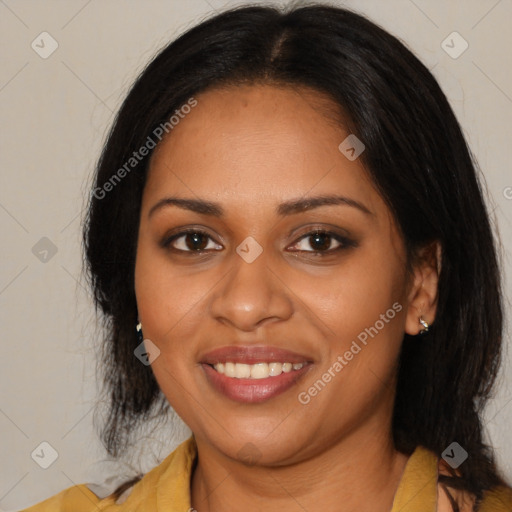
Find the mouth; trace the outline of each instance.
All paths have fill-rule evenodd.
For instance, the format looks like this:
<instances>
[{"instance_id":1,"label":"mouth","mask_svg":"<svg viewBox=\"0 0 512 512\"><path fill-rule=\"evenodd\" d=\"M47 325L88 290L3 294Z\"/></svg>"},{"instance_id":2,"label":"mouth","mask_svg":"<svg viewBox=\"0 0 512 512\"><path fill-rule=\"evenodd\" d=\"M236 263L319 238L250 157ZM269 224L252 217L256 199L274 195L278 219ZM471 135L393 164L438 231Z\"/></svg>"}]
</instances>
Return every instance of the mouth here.
<instances>
[{"instance_id":1,"label":"mouth","mask_svg":"<svg viewBox=\"0 0 512 512\"><path fill-rule=\"evenodd\" d=\"M313 363L308 357L292 352L271 347L258 346L254 347L231 346L218 349L207 354L202 358L201 365L209 383L215 391L234 401L244 403L261 403L282 394L296 384L311 368Z\"/></svg>"},{"instance_id":2,"label":"mouth","mask_svg":"<svg viewBox=\"0 0 512 512\"><path fill-rule=\"evenodd\" d=\"M228 362L224 363L218 363L212 366L217 372L231 378L242 379L264 379L270 377L277 377L284 373L288 373L302 369L308 362L295 363L287 362L262 362L250 365L251 364Z\"/></svg>"}]
</instances>

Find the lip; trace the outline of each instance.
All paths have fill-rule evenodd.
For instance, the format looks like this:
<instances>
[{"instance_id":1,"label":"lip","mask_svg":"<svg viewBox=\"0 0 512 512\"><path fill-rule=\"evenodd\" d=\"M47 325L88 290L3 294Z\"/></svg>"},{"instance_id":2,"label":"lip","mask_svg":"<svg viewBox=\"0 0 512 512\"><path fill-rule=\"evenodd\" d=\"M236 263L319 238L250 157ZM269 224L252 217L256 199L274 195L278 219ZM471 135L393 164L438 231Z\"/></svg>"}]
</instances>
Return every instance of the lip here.
<instances>
[{"instance_id":1,"label":"lip","mask_svg":"<svg viewBox=\"0 0 512 512\"><path fill-rule=\"evenodd\" d=\"M282 373L278 376L261 379L235 378L229 377L216 371L210 364L203 363L202 366L208 381L212 385L214 389L233 401L244 403L260 403L271 399L278 395L282 394L296 384L299 379L311 368L312 364L307 364L299 370L293 370L288 373Z\"/></svg>"},{"instance_id":2,"label":"lip","mask_svg":"<svg viewBox=\"0 0 512 512\"><path fill-rule=\"evenodd\" d=\"M295 363L312 362L311 358L305 355L276 347L268 346L248 346L233 345L229 346L221 347L205 354L199 358L201 363L211 365L228 362L250 364L254 364L264 362L286 362Z\"/></svg>"},{"instance_id":3,"label":"lip","mask_svg":"<svg viewBox=\"0 0 512 512\"><path fill-rule=\"evenodd\" d=\"M271 399L285 392L297 383L312 367L312 360L307 356L283 349L269 346L225 346L207 353L199 359L208 381L216 391L234 401L241 403L260 403ZM216 371L213 367L214 364L227 362L253 364L264 362L274 362L305 363L304 367L298 370L293 370L287 373L284 372L277 376L260 379L237 378L229 377Z\"/></svg>"}]
</instances>

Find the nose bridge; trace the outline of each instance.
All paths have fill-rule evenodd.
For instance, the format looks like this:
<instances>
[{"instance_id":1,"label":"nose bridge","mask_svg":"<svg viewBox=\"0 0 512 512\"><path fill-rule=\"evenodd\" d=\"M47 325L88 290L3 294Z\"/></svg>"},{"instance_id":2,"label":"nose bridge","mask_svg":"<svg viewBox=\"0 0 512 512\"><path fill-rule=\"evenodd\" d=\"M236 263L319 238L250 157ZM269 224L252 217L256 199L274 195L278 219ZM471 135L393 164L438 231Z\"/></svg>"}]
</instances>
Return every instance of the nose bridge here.
<instances>
[{"instance_id":1,"label":"nose bridge","mask_svg":"<svg viewBox=\"0 0 512 512\"><path fill-rule=\"evenodd\" d=\"M293 314L292 304L286 286L275 276L276 272L269 269L269 257L264 250L254 259L246 257L255 248L245 244L245 240L231 256L231 270L223 281L212 301L211 308L211 314L220 321L226 321L242 330L251 330L263 321L269 319L287 319Z\"/></svg>"}]
</instances>

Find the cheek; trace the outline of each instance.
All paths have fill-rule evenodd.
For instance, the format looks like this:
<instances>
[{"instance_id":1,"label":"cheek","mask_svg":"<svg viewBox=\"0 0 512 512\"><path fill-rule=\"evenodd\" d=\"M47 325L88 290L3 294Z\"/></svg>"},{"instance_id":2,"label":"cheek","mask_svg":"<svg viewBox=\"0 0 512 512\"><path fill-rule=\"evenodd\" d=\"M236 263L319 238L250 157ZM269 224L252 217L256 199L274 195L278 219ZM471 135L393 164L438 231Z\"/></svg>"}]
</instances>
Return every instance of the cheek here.
<instances>
[{"instance_id":1,"label":"cheek","mask_svg":"<svg viewBox=\"0 0 512 512\"><path fill-rule=\"evenodd\" d=\"M204 293L205 283L198 279L191 279L186 275L186 271L171 265L165 252L159 248L153 248L142 236L138 249L135 270L135 290L139 315L143 325L144 335L148 337L158 345L162 345L161 350L165 350L176 331L180 330L192 319L197 317L197 311L201 298Z\"/></svg>"},{"instance_id":2,"label":"cheek","mask_svg":"<svg viewBox=\"0 0 512 512\"><path fill-rule=\"evenodd\" d=\"M193 337L199 323L198 310L200 298L200 291L194 280L178 277L176 270L173 271L157 251L149 249L141 245L138 251L135 273L135 285L138 311L143 327L144 338L149 340L157 346L160 352L157 358L151 363L151 368L161 390L178 414L183 418L193 402L187 394L188 383L195 369L195 361L190 347L194 346Z\"/></svg>"},{"instance_id":3,"label":"cheek","mask_svg":"<svg viewBox=\"0 0 512 512\"><path fill-rule=\"evenodd\" d=\"M312 276L290 276L293 290L315 315L329 330L329 336L336 341L336 349L341 349L349 342L376 325L376 329L395 339L403 327L403 316L401 312L404 308L404 273L397 257L389 257L387 261L375 255L383 253L372 248L365 248L339 266L330 268L328 274Z\"/></svg>"},{"instance_id":4,"label":"cheek","mask_svg":"<svg viewBox=\"0 0 512 512\"><path fill-rule=\"evenodd\" d=\"M160 350L160 354L151 366L158 383L167 399L182 417L182 408L186 413L186 405L194 402L185 390L192 390L191 384L198 369L197 362L197 341L205 329L201 328L207 320L205 313L208 290L212 289L219 278L215 278L215 272L207 271L200 274L190 275L185 266L171 265L165 252L158 248L154 248L141 237L138 249L135 270L135 286L139 316L142 322L144 338L150 339Z\"/></svg>"},{"instance_id":5,"label":"cheek","mask_svg":"<svg viewBox=\"0 0 512 512\"><path fill-rule=\"evenodd\" d=\"M329 279L303 279L295 281L301 285L295 287L297 294L315 314L322 324L328 327L328 337L321 365L300 389L304 401L311 399L311 405L318 411L332 407L332 403L340 404L340 408L332 411L332 417L335 422L347 417L348 410L355 414L356 410L375 407L375 400L393 389L389 385L395 373L404 331L405 311L403 291L404 275L398 259L390 258L386 262L374 255L382 252L370 251L361 251L359 255L340 267Z\"/></svg>"}]
</instances>

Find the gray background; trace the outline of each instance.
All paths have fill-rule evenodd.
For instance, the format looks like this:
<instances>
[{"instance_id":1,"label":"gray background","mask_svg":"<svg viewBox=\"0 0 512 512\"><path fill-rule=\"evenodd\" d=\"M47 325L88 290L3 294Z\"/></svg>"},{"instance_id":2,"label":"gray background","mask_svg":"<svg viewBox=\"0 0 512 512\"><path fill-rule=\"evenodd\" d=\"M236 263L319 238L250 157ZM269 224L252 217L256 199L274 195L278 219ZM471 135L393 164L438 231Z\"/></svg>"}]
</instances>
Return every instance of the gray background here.
<instances>
[{"instance_id":1,"label":"gray background","mask_svg":"<svg viewBox=\"0 0 512 512\"><path fill-rule=\"evenodd\" d=\"M242 3L219 0L128 1L112 0L40 1L0 0L0 38L3 52L0 70L0 104L2 113L0 211L2 265L0 275L2 354L0 417L1 438L0 509L13 511L41 500L75 483L102 482L114 471L101 448L93 427L93 407L97 393L94 346L99 338L92 303L81 273L80 223L91 174L107 130L132 80L161 46L217 9ZM502 236L508 320L507 343L511 345L510 333L512 184L510 126L512 107L512 80L510 63L512 6L511 0L431 0L346 1L332 2L362 12L405 42L430 68L450 100L485 175L489 205ZM487 431L503 468L512 481L512 437L507 427L512 424L512 391L511 362L507 351L497 394L486 412ZM129 473L131 467L151 468L189 433L178 421L175 435L168 428L152 434L153 441L145 441L115 474ZM470 46L456 59L445 52L441 43L456 30ZM55 52L44 59L30 46L34 40L39 52L51 49L49 36L38 36L46 30L59 45ZM32 459L50 463L51 449L38 446L45 440L59 457L45 470ZM464 48L462 39L448 39L452 54Z\"/></svg>"}]
</instances>

